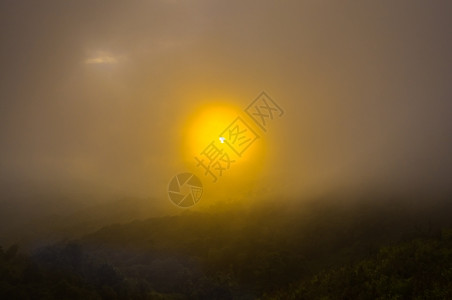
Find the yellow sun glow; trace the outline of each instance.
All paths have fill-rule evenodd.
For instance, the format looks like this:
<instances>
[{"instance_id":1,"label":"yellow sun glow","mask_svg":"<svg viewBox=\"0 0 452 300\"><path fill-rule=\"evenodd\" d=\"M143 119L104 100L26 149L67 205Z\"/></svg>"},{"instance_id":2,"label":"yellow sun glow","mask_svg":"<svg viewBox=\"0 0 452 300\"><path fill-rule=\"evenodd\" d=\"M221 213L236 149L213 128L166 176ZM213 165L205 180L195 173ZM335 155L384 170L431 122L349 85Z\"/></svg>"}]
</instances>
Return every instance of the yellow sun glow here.
<instances>
[{"instance_id":1,"label":"yellow sun glow","mask_svg":"<svg viewBox=\"0 0 452 300\"><path fill-rule=\"evenodd\" d=\"M213 141L221 142L219 139L222 132L237 116L238 111L235 107L215 104L217 105L204 105L196 110L189 119L185 127L184 141L186 150L184 152L190 156L192 161L194 156L198 154Z\"/></svg>"},{"instance_id":2,"label":"yellow sun glow","mask_svg":"<svg viewBox=\"0 0 452 300\"><path fill-rule=\"evenodd\" d=\"M255 181L258 172L262 170L264 150L263 139L259 136L246 150L241 156L238 156L228 148L228 135L222 134L229 125L239 116L256 132L260 134L252 122L252 120L247 119L245 114L242 108L225 102L210 102L207 104L201 105L196 109L192 113L183 125L183 138L181 151L187 166L196 174L200 177L204 185L210 185L217 190L220 188L228 189L228 193L232 193L235 191L244 190L238 185L249 185L249 182ZM218 182L212 183L214 178L205 174L206 170L199 166L195 157L202 159L202 153L212 142L226 153L228 153L232 162L229 169L224 170L221 176L217 173L218 177Z\"/></svg>"}]
</instances>

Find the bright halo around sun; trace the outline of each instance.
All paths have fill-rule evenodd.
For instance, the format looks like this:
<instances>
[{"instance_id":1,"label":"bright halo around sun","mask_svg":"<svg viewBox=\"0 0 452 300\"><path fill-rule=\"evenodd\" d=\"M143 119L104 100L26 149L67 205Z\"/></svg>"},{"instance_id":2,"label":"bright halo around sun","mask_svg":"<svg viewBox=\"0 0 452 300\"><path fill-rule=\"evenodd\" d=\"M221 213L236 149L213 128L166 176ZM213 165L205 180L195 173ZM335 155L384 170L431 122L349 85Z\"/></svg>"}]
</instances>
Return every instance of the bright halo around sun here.
<instances>
[{"instance_id":1,"label":"bright halo around sun","mask_svg":"<svg viewBox=\"0 0 452 300\"><path fill-rule=\"evenodd\" d=\"M185 162L190 169L197 174L205 185L215 184L215 189L224 183L229 184L239 182L245 184L256 179L257 175L262 169L263 161L265 150L262 134L252 122L252 120L247 118L242 108L225 102L210 102L196 108L189 116L183 126L183 138L181 150ZM239 117L241 121L241 125L246 124L254 132L256 137L254 141L239 155L230 148L231 141L227 129ZM199 165L195 158L204 159L205 164L208 164L208 158L202 154L212 143L224 153L228 153L231 163L221 162L225 169L221 173L212 166L211 169L219 179L213 184L214 178L209 174L206 175L206 169ZM243 137L242 141L248 140ZM241 131L244 129L242 125Z\"/></svg>"},{"instance_id":2,"label":"bright halo around sun","mask_svg":"<svg viewBox=\"0 0 452 300\"><path fill-rule=\"evenodd\" d=\"M199 107L191 114L185 127L184 142L184 148L187 148L184 152L188 150L188 156L193 160L195 155L199 155L200 152L214 140L220 142L220 135L223 131L238 115L239 109L230 105L219 103L213 104L206 104Z\"/></svg>"}]
</instances>

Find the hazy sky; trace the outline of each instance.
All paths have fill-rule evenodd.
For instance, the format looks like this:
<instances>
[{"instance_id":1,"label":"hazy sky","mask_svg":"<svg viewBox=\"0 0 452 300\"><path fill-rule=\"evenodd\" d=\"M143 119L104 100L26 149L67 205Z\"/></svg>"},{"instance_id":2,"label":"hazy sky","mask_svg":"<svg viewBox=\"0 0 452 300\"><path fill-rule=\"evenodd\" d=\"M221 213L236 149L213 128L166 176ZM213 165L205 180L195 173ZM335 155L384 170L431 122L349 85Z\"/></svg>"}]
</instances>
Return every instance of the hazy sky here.
<instances>
[{"instance_id":1,"label":"hazy sky","mask_svg":"<svg viewBox=\"0 0 452 300\"><path fill-rule=\"evenodd\" d=\"M137 0L133 1L103 0L71 1L49 0L36 1L2 0L0 4L0 179L2 194L40 190L89 190L101 193L147 196L165 196L166 186L172 176L188 168L180 156L182 127L202 103L220 99L245 108L263 89L285 109L285 115L264 135L265 155L256 179L269 190L297 195L319 190L377 188L405 191L450 189L452 164L452 17L451 1L217 1Z\"/></svg>"}]
</instances>

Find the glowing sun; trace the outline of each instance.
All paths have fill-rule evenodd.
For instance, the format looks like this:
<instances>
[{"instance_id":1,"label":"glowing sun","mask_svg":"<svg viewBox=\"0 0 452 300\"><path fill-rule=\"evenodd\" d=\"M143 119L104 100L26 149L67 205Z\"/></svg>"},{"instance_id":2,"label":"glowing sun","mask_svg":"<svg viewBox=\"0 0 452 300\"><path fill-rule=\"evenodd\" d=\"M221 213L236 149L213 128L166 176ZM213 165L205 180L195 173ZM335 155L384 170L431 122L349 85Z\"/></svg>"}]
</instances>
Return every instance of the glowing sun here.
<instances>
[{"instance_id":1,"label":"glowing sun","mask_svg":"<svg viewBox=\"0 0 452 300\"><path fill-rule=\"evenodd\" d=\"M262 164L262 160L264 152L263 142L258 131L252 122L246 118L242 108L236 106L228 103L210 102L195 109L183 125L183 140L181 151L185 161L191 170L199 172L200 176L205 175L207 169L201 165L207 166L214 163L209 159L213 157L220 161L215 166L211 166L209 170L215 173L222 181L229 180L233 177L238 180L245 179L259 170ZM214 179L213 173L206 176ZM238 137L239 133L244 135Z\"/></svg>"}]
</instances>

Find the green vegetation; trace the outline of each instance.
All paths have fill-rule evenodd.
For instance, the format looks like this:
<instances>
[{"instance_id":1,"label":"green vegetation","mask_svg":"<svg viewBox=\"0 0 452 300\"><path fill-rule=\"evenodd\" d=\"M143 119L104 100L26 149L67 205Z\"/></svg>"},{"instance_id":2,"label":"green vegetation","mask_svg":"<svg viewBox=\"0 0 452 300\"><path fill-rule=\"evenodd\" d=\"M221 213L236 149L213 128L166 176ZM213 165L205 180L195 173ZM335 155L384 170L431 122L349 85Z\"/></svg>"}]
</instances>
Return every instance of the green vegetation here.
<instances>
[{"instance_id":1,"label":"green vegetation","mask_svg":"<svg viewBox=\"0 0 452 300\"><path fill-rule=\"evenodd\" d=\"M267 299L452 299L452 230L444 230L440 237L424 239L416 239L412 241L402 243L389 247L382 247L377 255L369 259L364 260L352 265L348 265L333 269L320 272L308 280L302 281L291 288L272 295Z\"/></svg>"},{"instance_id":2,"label":"green vegetation","mask_svg":"<svg viewBox=\"0 0 452 300\"><path fill-rule=\"evenodd\" d=\"M446 203L424 206L377 202L373 204L306 204L302 206L263 205L246 209L225 209L206 212L185 212L179 216L155 218L121 225L111 225L77 240L47 246L27 255L20 253L16 245L0 251L0 298L5 299L261 299L452 299L452 230L450 205Z\"/></svg>"}]
</instances>

